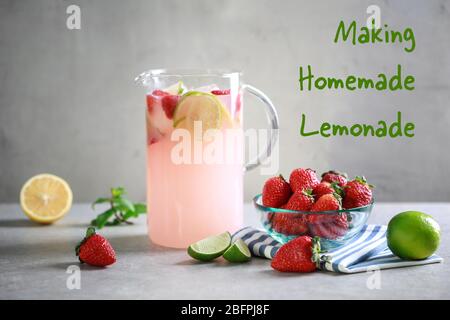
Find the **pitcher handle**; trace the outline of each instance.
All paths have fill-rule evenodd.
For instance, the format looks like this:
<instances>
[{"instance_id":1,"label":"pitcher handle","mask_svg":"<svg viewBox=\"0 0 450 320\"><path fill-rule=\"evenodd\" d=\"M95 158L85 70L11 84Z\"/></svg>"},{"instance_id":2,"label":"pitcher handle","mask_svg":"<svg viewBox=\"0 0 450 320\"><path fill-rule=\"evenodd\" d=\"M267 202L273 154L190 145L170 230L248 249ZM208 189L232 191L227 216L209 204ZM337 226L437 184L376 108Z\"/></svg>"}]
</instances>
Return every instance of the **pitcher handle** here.
<instances>
[{"instance_id":1,"label":"pitcher handle","mask_svg":"<svg viewBox=\"0 0 450 320\"><path fill-rule=\"evenodd\" d=\"M252 94L265 104L266 107L265 110L270 126L269 132L270 134L270 140L269 138L265 149L261 152L260 152L258 156L247 163L244 168L244 172L249 171L257 167L265 160L271 155L272 151L278 140L279 121L277 112L272 102L263 92L256 88L252 86L247 84L243 84L242 89Z\"/></svg>"}]
</instances>

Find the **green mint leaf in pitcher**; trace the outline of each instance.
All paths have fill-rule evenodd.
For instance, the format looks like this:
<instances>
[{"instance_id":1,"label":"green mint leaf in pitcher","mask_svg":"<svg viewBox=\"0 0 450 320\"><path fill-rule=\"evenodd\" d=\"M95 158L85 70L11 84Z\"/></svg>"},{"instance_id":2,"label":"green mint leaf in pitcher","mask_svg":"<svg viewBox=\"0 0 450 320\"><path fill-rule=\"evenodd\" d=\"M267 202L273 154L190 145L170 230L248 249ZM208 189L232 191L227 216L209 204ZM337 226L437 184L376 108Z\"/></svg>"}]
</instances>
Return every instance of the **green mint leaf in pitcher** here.
<instances>
[{"instance_id":1,"label":"green mint leaf in pitcher","mask_svg":"<svg viewBox=\"0 0 450 320\"><path fill-rule=\"evenodd\" d=\"M96 218L91 221L91 225L100 229L106 226L114 226L122 224L133 224L129 219L132 218L137 218L140 214L144 214L148 211L146 205L142 203L134 203L125 197L125 188L120 187L116 188L111 188L111 197L102 197L95 200L92 204L93 210L97 204L101 204L108 203L110 207L106 210L98 215Z\"/></svg>"}]
</instances>

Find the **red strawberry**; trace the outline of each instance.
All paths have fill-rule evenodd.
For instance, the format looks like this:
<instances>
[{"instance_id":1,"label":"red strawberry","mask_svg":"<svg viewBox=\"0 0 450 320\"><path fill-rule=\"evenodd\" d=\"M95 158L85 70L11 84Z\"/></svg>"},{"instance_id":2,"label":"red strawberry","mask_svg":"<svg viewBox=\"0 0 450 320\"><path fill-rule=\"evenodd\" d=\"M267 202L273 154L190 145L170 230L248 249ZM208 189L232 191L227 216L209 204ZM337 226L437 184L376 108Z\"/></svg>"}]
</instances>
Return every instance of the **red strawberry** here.
<instances>
[{"instance_id":1,"label":"red strawberry","mask_svg":"<svg viewBox=\"0 0 450 320\"><path fill-rule=\"evenodd\" d=\"M322 182L327 182L331 183L336 182L341 187L345 186L347 183L347 175L344 173L340 173L336 171L331 170L322 174Z\"/></svg>"},{"instance_id":2,"label":"red strawberry","mask_svg":"<svg viewBox=\"0 0 450 320\"><path fill-rule=\"evenodd\" d=\"M211 93L215 95L229 95L230 93L230 89L225 89L223 90L212 90Z\"/></svg>"},{"instance_id":3,"label":"red strawberry","mask_svg":"<svg viewBox=\"0 0 450 320\"><path fill-rule=\"evenodd\" d=\"M161 97L170 95L170 94L162 90L157 89L153 91L152 94L154 96Z\"/></svg>"},{"instance_id":4,"label":"red strawberry","mask_svg":"<svg viewBox=\"0 0 450 320\"><path fill-rule=\"evenodd\" d=\"M290 210L301 211L310 211L314 203L314 199L311 194L311 190L303 190L305 191L297 192L293 193L289 200L284 207L284 209Z\"/></svg>"},{"instance_id":5,"label":"red strawberry","mask_svg":"<svg viewBox=\"0 0 450 320\"><path fill-rule=\"evenodd\" d=\"M236 112L239 112L241 108L242 104L241 94L240 92L237 96L236 101Z\"/></svg>"},{"instance_id":6,"label":"red strawberry","mask_svg":"<svg viewBox=\"0 0 450 320\"><path fill-rule=\"evenodd\" d=\"M292 171L290 177L289 181L292 189L294 192L308 189L312 189L317 185L320 183L320 182L317 177L314 170L310 169L307 169L299 168Z\"/></svg>"},{"instance_id":7,"label":"red strawberry","mask_svg":"<svg viewBox=\"0 0 450 320\"><path fill-rule=\"evenodd\" d=\"M325 194L316 201L313 206L311 210L313 212L328 211L332 211L341 209L341 206L339 196L338 196L334 194Z\"/></svg>"},{"instance_id":8,"label":"red strawberry","mask_svg":"<svg viewBox=\"0 0 450 320\"><path fill-rule=\"evenodd\" d=\"M110 244L107 239L100 235L95 233L95 228L89 227L86 232L86 236L76 248L76 254L79 258L80 262L89 264L93 266L104 267L112 264L116 262L116 259L114 250Z\"/></svg>"},{"instance_id":9,"label":"red strawberry","mask_svg":"<svg viewBox=\"0 0 450 320\"><path fill-rule=\"evenodd\" d=\"M337 182L334 182L330 183L324 181L320 183L313 189L312 193L317 201L320 197L326 194L331 194L335 193L341 197L342 197L343 193L342 189Z\"/></svg>"},{"instance_id":10,"label":"red strawberry","mask_svg":"<svg viewBox=\"0 0 450 320\"><path fill-rule=\"evenodd\" d=\"M222 90L212 90L211 93L215 95L229 95L231 91L230 89L224 89ZM239 112L241 108L241 94L238 94L236 100L236 112Z\"/></svg>"},{"instance_id":11,"label":"red strawberry","mask_svg":"<svg viewBox=\"0 0 450 320\"><path fill-rule=\"evenodd\" d=\"M176 108L179 98L179 96L175 95L167 95L162 97L162 107L168 119L173 119L174 112Z\"/></svg>"},{"instance_id":12,"label":"red strawberry","mask_svg":"<svg viewBox=\"0 0 450 320\"><path fill-rule=\"evenodd\" d=\"M307 217L308 224L311 235L329 239L335 239L344 235L348 229L347 217L344 213L326 214L319 214L309 214ZM340 198L337 194L326 194L318 199L311 210L311 212L332 211L339 210L341 209Z\"/></svg>"},{"instance_id":13,"label":"red strawberry","mask_svg":"<svg viewBox=\"0 0 450 320\"><path fill-rule=\"evenodd\" d=\"M347 184L344 188L345 195L343 201L343 207L347 209L360 207L365 206L371 203L372 199L372 190L373 186L369 185L364 177L356 177L355 179L347 183Z\"/></svg>"},{"instance_id":14,"label":"red strawberry","mask_svg":"<svg viewBox=\"0 0 450 320\"><path fill-rule=\"evenodd\" d=\"M262 195L262 199L263 205L269 207L278 208L285 204L289 199L292 193L291 189L289 185L285 180L282 175L278 175L280 176L269 178L265 183L263 189Z\"/></svg>"},{"instance_id":15,"label":"red strawberry","mask_svg":"<svg viewBox=\"0 0 450 320\"><path fill-rule=\"evenodd\" d=\"M278 213L274 213L271 223L272 223L272 228L277 232L281 233L285 235L302 235L308 232L308 225L304 215L292 213L276 212Z\"/></svg>"},{"instance_id":16,"label":"red strawberry","mask_svg":"<svg viewBox=\"0 0 450 320\"><path fill-rule=\"evenodd\" d=\"M348 229L348 224L347 217L345 213L338 213L334 214L312 214L307 217L310 235L333 240L345 235Z\"/></svg>"},{"instance_id":17,"label":"red strawberry","mask_svg":"<svg viewBox=\"0 0 450 320\"><path fill-rule=\"evenodd\" d=\"M148 112L151 113L152 113L153 110L155 105L159 100L160 99L164 98L162 97L170 96L170 94L164 91L157 89L158 90L154 90L151 94L149 94L146 96L147 100L147 104Z\"/></svg>"},{"instance_id":18,"label":"red strawberry","mask_svg":"<svg viewBox=\"0 0 450 320\"><path fill-rule=\"evenodd\" d=\"M316 270L318 262L320 258L320 244L317 238L312 239L310 236L300 236L290 241L281 247L277 252L271 263L271 267L276 270L282 272L312 272Z\"/></svg>"},{"instance_id":19,"label":"red strawberry","mask_svg":"<svg viewBox=\"0 0 450 320\"><path fill-rule=\"evenodd\" d=\"M146 96L147 108L149 113L152 113L154 106L154 102L153 97L152 95L148 95Z\"/></svg>"},{"instance_id":20,"label":"red strawberry","mask_svg":"<svg viewBox=\"0 0 450 320\"><path fill-rule=\"evenodd\" d=\"M271 214L271 221L272 229L280 233L287 235L300 235L305 234L308 230L308 226L306 221L302 215L293 213L276 212ZM282 206L281 209L286 209L285 206Z\"/></svg>"},{"instance_id":21,"label":"red strawberry","mask_svg":"<svg viewBox=\"0 0 450 320\"><path fill-rule=\"evenodd\" d=\"M322 196L326 194L332 194L336 191L335 190L331 184L332 183L326 182L321 182L321 183L314 187L313 191L312 192L315 198L318 199Z\"/></svg>"},{"instance_id":22,"label":"red strawberry","mask_svg":"<svg viewBox=\"0 0 450 320\"><path fill-rule=\"evenodd\" d=\"M300 235L304 234L308 231L308 227L305 214L289 213L278 212L273 215L272 222L272 228L276 231L282 233L286 235ZM309 211L313 205L314 201L313 197L306 192L295 192L290 198L287 204L281 207L283 209L299 211Z\"/></svg>"}]
</instances>

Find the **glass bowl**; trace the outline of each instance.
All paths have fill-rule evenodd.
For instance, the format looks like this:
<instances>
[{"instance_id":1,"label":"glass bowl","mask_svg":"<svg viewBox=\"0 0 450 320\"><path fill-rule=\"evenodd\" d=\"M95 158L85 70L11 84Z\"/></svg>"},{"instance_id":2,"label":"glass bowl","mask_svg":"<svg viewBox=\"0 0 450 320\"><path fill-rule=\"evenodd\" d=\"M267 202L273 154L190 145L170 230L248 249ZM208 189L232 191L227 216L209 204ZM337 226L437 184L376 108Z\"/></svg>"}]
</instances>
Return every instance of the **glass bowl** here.
<instances>
[{"instance_id":1,"label":"glass bowl","mask_svg":"<svg viewBox=\"0 0 450 320\"><path fill-rule=\"evenodd\" d=\"M264 227L271 236L283 244L301 235L308 235L312 237L316 236L320 237L321 248L325 250L335 249L342 246L351 240L354 236L358 234L366 223L371 213L374 203L374 199L369 205L356 208L332 211L312 212L297 211L268 207L262 205L262 195L260 194L253 197L253 202L260 216L261 221Z\"/></svg>"}]
</instances>

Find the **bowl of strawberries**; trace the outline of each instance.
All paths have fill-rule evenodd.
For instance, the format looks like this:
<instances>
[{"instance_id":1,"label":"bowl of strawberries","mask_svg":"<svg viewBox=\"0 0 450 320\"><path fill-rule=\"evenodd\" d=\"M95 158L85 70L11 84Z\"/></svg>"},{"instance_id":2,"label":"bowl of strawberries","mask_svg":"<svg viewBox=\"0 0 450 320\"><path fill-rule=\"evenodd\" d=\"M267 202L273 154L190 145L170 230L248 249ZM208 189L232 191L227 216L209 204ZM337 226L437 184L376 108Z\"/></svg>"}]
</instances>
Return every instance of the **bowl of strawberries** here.
<instances>
[{"instance_id":1,"label":"bowl of strawberries","mask_svg":"<svg viewBox=\"0 0 450 320\"><path fill-rule=\"evenodd\" d=\"M326 250L338 248L346 243L358 234L366 223L371 213L374 203L372 192L373 186L367 183L366 178L357 175L353 180L349 180L346 174L335 171L329 171L322 174L320 180L313 169L298 168L292 171L288 181L281 175L269 179L265 182L262 193L254 197L254 204L260 215L263 226L272 237L284 244L296 237L303 235L320 238L321 247Z\"/></svg>"}]
</instances>

